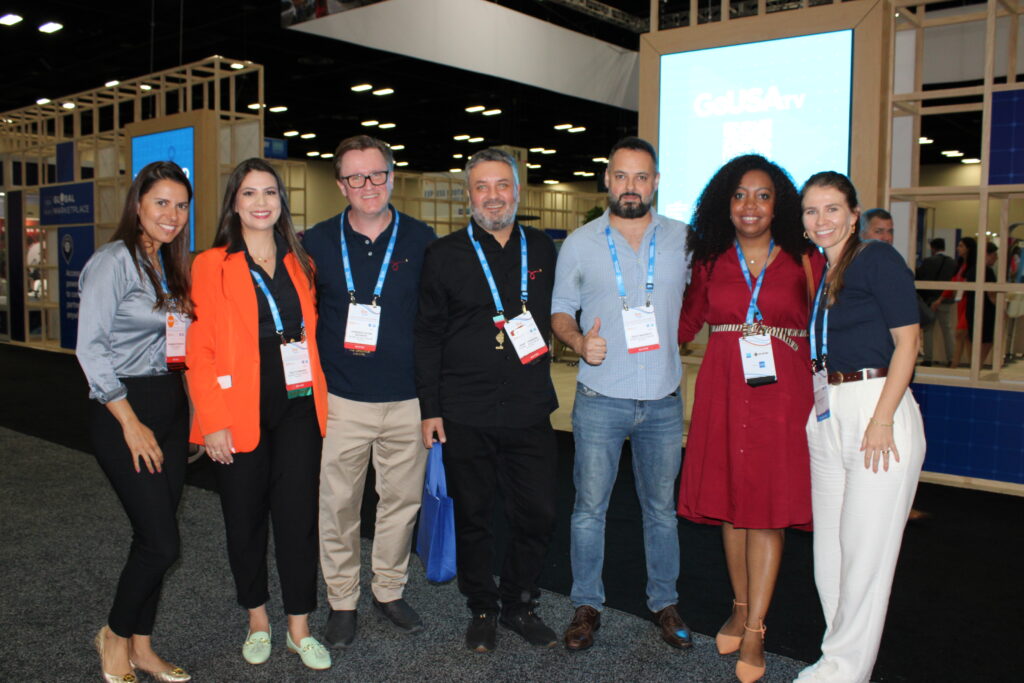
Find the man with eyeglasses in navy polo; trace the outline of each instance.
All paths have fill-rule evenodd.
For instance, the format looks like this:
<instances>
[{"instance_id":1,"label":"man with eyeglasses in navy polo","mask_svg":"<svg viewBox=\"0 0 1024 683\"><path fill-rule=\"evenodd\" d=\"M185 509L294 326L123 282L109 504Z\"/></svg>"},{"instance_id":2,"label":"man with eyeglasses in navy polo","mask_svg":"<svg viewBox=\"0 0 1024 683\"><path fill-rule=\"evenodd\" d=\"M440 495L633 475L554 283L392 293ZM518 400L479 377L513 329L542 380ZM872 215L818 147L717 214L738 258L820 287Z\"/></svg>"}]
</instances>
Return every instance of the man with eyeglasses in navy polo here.
<instances>
[{"instance_id":1,"label":"man with eyeglasses in navy polo","mask_svg":"<svg viewBox=\"0 0 1024 683\"><path fill-rule=\"evenodd\" d=\"M386 143L362 134L342 141L333 155L337 185L350 205L341 213L312 227L302 243L315 262L319 312L318 343L329 392L327 431L322 450L319 526L321 564L331 609L324 638L331 647L346 648L355 640L360 589L360 514L367 470L372 457L378 496L372 555L372 604L397 630L412 634L423 629L421 618L402 597L407 579L413 529L421 500L426 454L420 435L421 418L414 377L413 329L417 311L420 274L426 248L436 237L430 226L396 210L389 202L393 188L393 155Z\"/></svg>"}]
</instances>

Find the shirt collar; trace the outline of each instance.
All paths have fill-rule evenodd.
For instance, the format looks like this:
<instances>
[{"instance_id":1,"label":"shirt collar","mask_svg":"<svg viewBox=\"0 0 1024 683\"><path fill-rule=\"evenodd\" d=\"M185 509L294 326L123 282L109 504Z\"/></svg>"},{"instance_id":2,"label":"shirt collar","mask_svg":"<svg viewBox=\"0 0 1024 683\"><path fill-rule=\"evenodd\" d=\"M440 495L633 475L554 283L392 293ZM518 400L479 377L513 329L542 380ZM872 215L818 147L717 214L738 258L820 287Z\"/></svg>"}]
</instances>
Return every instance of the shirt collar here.
<instances>
[{"instance_id":1,"label":"shirt collar","mask_svg":"<svg viewBox=\"0 0 1024 683\"><path fill-rule=\"evenodd\" d=\"M277 261L281 261L286 253L290 252L290 248L284 237L275 230L274 235L275 245L277 253ZM232 240L229 244L226 251L229 254L240 252L244 252L248 258L248 250L239 230L237 238Z\"/></svg>"}]
</instances>

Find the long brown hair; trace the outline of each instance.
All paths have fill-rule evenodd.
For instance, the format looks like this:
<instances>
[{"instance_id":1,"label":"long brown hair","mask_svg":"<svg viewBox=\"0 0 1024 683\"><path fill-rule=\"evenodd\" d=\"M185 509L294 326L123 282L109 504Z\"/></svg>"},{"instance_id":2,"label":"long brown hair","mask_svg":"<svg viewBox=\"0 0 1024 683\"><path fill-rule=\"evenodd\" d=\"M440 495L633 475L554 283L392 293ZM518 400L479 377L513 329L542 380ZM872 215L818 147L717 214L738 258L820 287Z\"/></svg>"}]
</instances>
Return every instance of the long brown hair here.
<instances>
[{"instance_id":1,"label":"long brown hair","mask_svg":"<svg viewBox=\"0 0 1024 683\"><path fill-rule=\"evenodd\" d=\"M118 226L110 241L123 241L139 274L148 277L156 293L155 310L170 307L173 300L175 309L191 317L193 307L190 295L189 256L188 246L189 238L187 229L183 229L170 243L160 245L159 249L163 264L169 295L164 292L161 281L149 259L138 259L138 253L141 247L142 228L139 221L139 205L142 198L152 189L153 185L162 180L172 181L185 187L190 203L193 195L189 179L178 165L169 161L155 161L143 167L130 186Z\"/></svg>"},{"instance_id":2,"label":"long brown hair","mask_svg":"<svg viewBox=\"0 0 1024 683\"><path fill-rule=\"evenodd\" d=\"M240 163L233 171L228 179L221 210L218 228L212 246L218 247L241 243L242 239L240 218L235 208L236 196L247 174L251 172L264 172L272 175L276 183L281 205L281 214L273 228L287 243L290 251L295 255L307 279L309 287L313 289L314 279L312 262L297 238L292 220L285 190L280 176L270 164L261 158L250 158Z\"/></svg>"},{"instance_id":3,"label":"long brown hair","mask_svg":"<svg viewBox=\"0 0 1024 683\"><path fill-rule=\"evenodd\" d=\"M860 237L859 226L856 222L851 229L851 233L847 240L838 262L829 268L833 272L831 284L828 288L827 308L835 304L836 298L843 287L845 272L853 260L862 249L863 243ZM860 209L855 187L846 175L833 171L823 171L813 175L804 183L800 193L801 201L805 197L808 190L814 187L831 187L843 194L848 208L852 212L856 212Z\"/></svg>"}]
</instances>

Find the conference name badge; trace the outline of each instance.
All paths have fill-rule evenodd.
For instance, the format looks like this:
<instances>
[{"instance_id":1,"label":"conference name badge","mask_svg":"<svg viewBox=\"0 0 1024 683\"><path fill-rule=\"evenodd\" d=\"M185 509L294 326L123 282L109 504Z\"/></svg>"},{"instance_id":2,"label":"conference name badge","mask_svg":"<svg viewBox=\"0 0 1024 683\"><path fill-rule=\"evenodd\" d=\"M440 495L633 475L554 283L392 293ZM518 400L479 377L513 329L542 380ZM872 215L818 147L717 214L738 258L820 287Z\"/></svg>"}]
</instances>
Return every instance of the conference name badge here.
<instances>
[{"instance_id":1,"label":"conference name badge","mask_svg":"<svg viewBox=\"0 0 1024 683\"><path fill-rule=\"evenodd\" d=\"M377 345L381 314L381 307L366 304L350 303L344 339L344 348L362 355L367 355L375 352Z\"/></svg>"},{"instance_id":2,"label":"conference name badge","mask_svg":"<svg viewBox=\"0 0 1024 683\"><path fill-rule=\"evenodd\" d=\"M814 372L812 378L815 409L816 418L818 422L822 422L830 417L828 389L829 386L828 381L827 370L823 368Z\"/></svg>"},{"instance_id":3,"label":"conference name badge","mask_svg":"<svg viewBox=\"0 0 1024 683\"><path fill-rule=\"evenodd\" d=\"M628 353L639 353L659 349L660 346L653 304L647 306L627 308L622 310L622 316L626 339Z\"/></svg>"},{"instance_id":4,"label":"conference name badge","mask_svg":"<svg viewBox=\"0 0 1024 683\"><path fill-rule=\"evenodd\" d=\"M285 382L288 398L295 398L312 395L312 381L311 364L307 340L303 340L284 343L280 346L284 372Z\"/></svg>"},{"instance_id":5,"label":"conference name badge","mask_svg":"<svg viewBox=\"0 0 1024 683\"><path fill-rule=\"evenodd\" d=\"M179 312L170 311L165 316L166 363L169 370L180 370L185 368L186 352L186 336L188 324L188 319Z\"/></svg>"},{"instance_id":6,"label":"conference name badge","mask_svg":"<svg viewBox=\"0 0 1024 683\"><path fill-rule=\"evenodd\" d=\"M547 352L548 348L545 341L529 311L524 311L523 313L507 321L504 328L523 365L525 365Z\"/></svg>"},{"instance_id":7,"label":"conference name badge","mask_svg":"<svg viewBox=\"0 0 1024 683\"><path fill-rule=\"evenodd\" d=\"M771 339L769 335L764 334L739 336L739 346L744 376L748 385L755 387L775 383L777 380Z\"/></svg>"}]
</instances>

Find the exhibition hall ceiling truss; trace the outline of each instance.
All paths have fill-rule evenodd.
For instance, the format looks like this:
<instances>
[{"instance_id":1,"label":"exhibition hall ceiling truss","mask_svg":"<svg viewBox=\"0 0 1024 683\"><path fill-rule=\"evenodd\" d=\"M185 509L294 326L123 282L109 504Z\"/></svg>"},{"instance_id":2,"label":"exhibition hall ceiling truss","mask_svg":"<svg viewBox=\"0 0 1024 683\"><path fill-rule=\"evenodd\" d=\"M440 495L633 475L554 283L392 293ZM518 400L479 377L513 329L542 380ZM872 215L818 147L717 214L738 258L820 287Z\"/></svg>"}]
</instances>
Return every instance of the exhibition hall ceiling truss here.
<instances>
[{"instance_id":1,"label":"exhibition hall ceiling truss","mask_svg":"<svg viewBox=\"0 0 1024 683\"><path fill-rule=\"evenodd\" d=\"M463 165L468 154L488 145L512 145L530 150L529 182L600 179L607 150L617 138L637 132L636 112L500 79L282 28L282 2L270 0L225 0L200 4L183 0L108 0L97 3L62 1L0 0L0 16L15 15L23 19L10 25L0 19L0 36L6 53L0 111L22 109L42 100L55 100L217 55L225 55L265 66L266 97L260 97L256 79L240 79L237 93L244 106L264 107L266 136L286 139L291 158L328 156L340 139L363 131L375 135L396 147L396 160L409 171L446 171ZM637 49L641 33L651 24L649 0L497 0L499 5L628 49ZM826 4L831 0L659 0L657 21L661 29L720 21L725 7L730 21L755 14ZM964 114L929 117L921 134L937 141L934 160L923 149L922 162L949 162L937 152L955 144L969 154L977 123ZM495 50L507 51L509 60L530 46L501 44L501 27L485 27L495 36ZM962 0L940 6L970 4L971 0ZM50 23L49 34L38 29Z\"/></svg>"}]
</instances>

